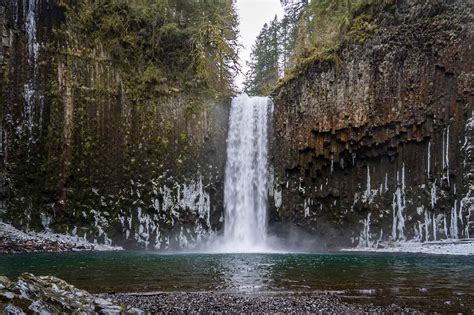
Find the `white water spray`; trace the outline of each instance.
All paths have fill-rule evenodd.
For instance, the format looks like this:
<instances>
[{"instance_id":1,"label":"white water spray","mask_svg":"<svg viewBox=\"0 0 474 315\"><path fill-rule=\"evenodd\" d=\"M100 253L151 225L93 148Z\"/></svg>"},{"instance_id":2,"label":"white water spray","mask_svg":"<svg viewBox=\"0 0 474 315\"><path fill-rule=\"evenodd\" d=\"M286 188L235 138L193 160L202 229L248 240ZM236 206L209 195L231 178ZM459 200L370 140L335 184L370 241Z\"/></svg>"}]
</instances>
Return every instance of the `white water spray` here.
<instances>
[{"instance_id":1,"label":"white water spray","mask_svg":"<svg viewBox=\"0 0 474 315\"><path fill-rule=\"evenodd\" d=\"M224 238L220 247L224 252L250 252L267 251L266 241L267 225L268 166L268 123L273 110L273 105L270 99L265 97L250 97L244 94L233 99L231 108L229 132L227 140L227 155L224 198L225 210L225 217Z\"/></svg>"}]
</instances>

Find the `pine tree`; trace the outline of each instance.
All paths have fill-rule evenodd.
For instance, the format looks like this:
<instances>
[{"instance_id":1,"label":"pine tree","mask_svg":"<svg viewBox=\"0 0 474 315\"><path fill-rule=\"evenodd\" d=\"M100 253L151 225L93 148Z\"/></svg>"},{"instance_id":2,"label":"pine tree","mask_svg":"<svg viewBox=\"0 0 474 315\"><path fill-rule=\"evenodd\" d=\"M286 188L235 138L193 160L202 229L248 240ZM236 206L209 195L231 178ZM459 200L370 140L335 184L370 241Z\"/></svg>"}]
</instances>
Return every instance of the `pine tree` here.
<instances>
[{"instance_id":1,"label":"pine tree","mask_svg":"<svg viewBox=\"0 0 474 315\"><path fill-rule=\"evenodd\" d=\"M244 83L244 91L250 94L268 94L273 86L278 80L280 73L280 49L281 47L279 39L280 28L280 24L276 16L269 24L265 24L257 38L253 48L252 46L251 60L248 64L250 70L246 75L246 79Z\"/></svg>"}]
</instances>

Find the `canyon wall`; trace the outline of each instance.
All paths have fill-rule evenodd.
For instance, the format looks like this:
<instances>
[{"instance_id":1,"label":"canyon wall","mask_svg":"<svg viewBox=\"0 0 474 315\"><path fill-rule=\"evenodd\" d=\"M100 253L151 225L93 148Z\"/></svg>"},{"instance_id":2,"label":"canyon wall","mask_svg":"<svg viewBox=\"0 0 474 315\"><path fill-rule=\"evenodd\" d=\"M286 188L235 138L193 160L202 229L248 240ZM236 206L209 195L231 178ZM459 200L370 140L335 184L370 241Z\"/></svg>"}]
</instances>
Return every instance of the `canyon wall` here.
<instances>
[{"instance_id":1,"label":"canyon wall","mask_svg":"<svg viewBox=\"0 0 474 315\"><path fill-rule=\"evenodd\" d=\"M86 1L76 9L73 2L38 0L9 0L0 2L0 164L0 215L2 219L24 229L47 230L75 235L97 242L133 247L162 248L185 247L197 240L208 237L222 224L223 178L229 102L229 96L218 96L186 78L180 79L186 72L175 70L182 83L155 65L167 58L179 58L171 53L185 56L171 36L169 40L176 51L168 50L160 53L169 55L148 57L152 62L140 57L143 52L128 48L142 38L146 46L153 39L147 31L152 28L139 22L127 26L128 33L102 36L96 29L117 32L134 8L110 0L99 9L112 10L110 14L89 8L94 3ZM161 43L165 43L169 34L187 35L174 22L162 27ZM180 66L169 62L164 69ZM132 26L140 29L133 33Z\"/></svg>"},{"instance_id":2,"label":"canyon wall","mask_svg":"<svg viewBox=\"0 0 474 315\"><path fill-rule=\"evenodd\" d=\"M321 238L327 246L348 246L375 247L387 242L400 241L431 241L449 238L468 238L474 236L473 128L474 62L473 1L428 1L398 0L391 4L367 6L362 14L369 15L372 32L362 39L345 39L332 57L314 61L302 71L279 86L273 94L275 104L272 155L274 170L274 185L271 219L273 223L290 223L298 225Z\"/></svg>"}]
</instances>

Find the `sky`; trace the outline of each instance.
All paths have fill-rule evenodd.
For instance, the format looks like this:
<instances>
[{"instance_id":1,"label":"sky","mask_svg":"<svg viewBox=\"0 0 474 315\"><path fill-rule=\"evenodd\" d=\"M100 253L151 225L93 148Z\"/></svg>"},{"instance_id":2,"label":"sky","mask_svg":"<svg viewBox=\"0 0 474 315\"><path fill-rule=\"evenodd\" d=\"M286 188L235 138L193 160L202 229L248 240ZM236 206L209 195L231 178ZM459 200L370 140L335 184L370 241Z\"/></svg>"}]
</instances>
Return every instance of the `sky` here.
<instances>
[{"instance_id":1,"label":"sky","mask_svg":"<svg viewBox=\"0 0 474 315\"><path fill-rule=\"evenodd\" d=\"M276 14L280 20L282 18L284 13L279 0L237 0L236 5L240 19L240 30L241 42L244 46L241 50L239 54L243 75L241 73L236 79L236 84L241 89L244 78L243 73L244 75L248 69L246 64L250 59L251 48L254 43L256 38L264 24L270 22Z\"/></svg>"}]
</instances>

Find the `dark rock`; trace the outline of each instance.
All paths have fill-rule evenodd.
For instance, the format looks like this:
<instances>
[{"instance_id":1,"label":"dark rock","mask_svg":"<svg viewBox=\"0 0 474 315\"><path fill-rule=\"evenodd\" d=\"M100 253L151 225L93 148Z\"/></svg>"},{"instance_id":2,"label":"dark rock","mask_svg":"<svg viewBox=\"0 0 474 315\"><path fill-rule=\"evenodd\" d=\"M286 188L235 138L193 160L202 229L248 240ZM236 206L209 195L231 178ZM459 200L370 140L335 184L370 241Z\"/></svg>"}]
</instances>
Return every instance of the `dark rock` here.
<instances>
[{"instance_id":1,"label":"dark rock","mask_svg":"<svg viewBox=\"0 0 474 315\"><path fill-rule=\"evenodd\" d=\"M117 304L110 299L106 299L94 296L87 292L79 289L58 278L50 276L43 276L37 277L28 273L23 273L14 283L6 277L0 276L0 310L3 314L42 313L100 313L104 314L119 313L142 314L141 310L127 306Z\"/></svg>"},{"instance_id":2,"label":"dark rock","mask_svg":"<svg viewBox=\"0 0 474 315\"><path fill-rule=\"evenodd\" d=\"M358 245L371 247L378 239L398 241L409 239L428 240L450 237L468 237L470 228L466 226L468 216L474 213L472 198L473 151L474 59L471 48L474 44L473 4L469 1L431 1L397 0L388 10L380 9L373 18L378 31L363 44L345 41L337 53L340 62L323 61L315 63L274 91L274 136L272 147L275 176L274 186L282 201L280 207L272 206L271 219L280 222L296 222L310 230L315 227L321 239L330 238L340 246ZM443 230L446 217L448 236ZM328 223L326 229L319 228L321 223ZM437 220L433 229L433 217Z\"/></svg>"}]
</instances>

